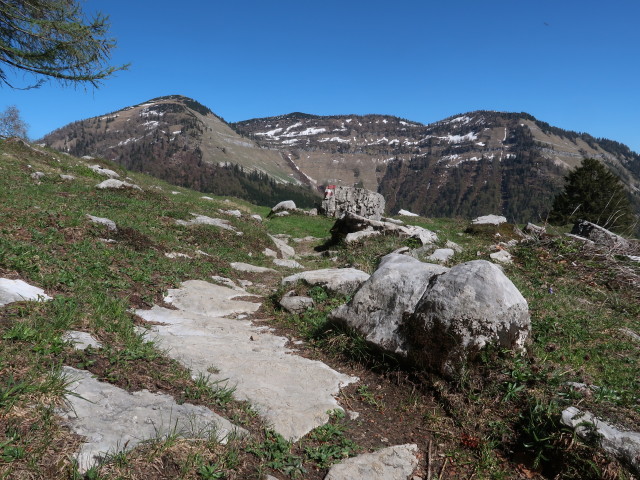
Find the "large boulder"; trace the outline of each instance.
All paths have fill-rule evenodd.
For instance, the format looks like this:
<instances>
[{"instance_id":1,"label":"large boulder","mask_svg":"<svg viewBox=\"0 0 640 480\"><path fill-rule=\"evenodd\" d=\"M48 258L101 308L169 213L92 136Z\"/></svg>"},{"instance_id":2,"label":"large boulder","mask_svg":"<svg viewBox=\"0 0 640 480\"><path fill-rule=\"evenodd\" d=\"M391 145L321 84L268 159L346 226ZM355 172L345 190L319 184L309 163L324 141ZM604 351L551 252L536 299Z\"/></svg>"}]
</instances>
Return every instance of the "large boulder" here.
<instances>
[{"instance_id":1,"label":"large boulder","mask_svg":"<svg viewBox=\"0 0 640 480\"><path fill-rule=\"evenodd\" d=\"M380 220L384 214L385 204L384 197L380 194L361 188L337 186L326 194L321 207L322 211L326 216L340 218L345 212L351 212L369 219Z\"/></svg>"},{"instance_id":2,"label":"large boulder","mask_svg":"<svg viewBox=\"0 0 640 480\"><path fill-rule=\"evenodd\" d=\"M487 261L476 260L457 265L433 280L417 305L414 313L406 320L409 357L418 364L446 375L452 375L477 352L491 344L523 353L530 330L530 318L527 302L512 282L507 278L499 267Z\"/></svg>"},{"instance_id":3,"label":"large boulder","mask_svg":"<svg viewBox=\"0 0 640 480\"><path fill-rule=\"evenodd\" d=\"M631 246L630 242L622 237L600 226L588 221L580 220L574 225L571 234L580 236L590 240L596 244L619 250L628 250Z\"/></svg>"},{"instance_id":4,"label":"large boulder","mask_svg":"<svg viewBox=\"0 0 640 480\"><path fill-rule=\"evenodd\" d=\"M449 270L444 266L424 263L412 257L395 253L391 253L383 258L378 268L360 288L349 303L339 307L331 313L331 320L345 324L361 333L370 342L384 349L395 353L406 354L406 342L401 327L404 313L413 313L416 305L424 293L433 277Z\"/></svg>"}]
</instances>

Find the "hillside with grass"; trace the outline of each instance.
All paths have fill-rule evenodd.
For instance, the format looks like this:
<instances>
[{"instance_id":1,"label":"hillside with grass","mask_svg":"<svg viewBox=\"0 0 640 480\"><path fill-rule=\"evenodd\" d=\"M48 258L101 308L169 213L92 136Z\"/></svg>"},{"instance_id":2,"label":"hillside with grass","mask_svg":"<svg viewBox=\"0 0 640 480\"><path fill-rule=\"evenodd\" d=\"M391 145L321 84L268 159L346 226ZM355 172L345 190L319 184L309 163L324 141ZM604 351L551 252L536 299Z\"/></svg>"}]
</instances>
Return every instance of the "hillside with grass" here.
<instances>
[{"instance_id":1,"label":"hillside with grass","mask_svg":"<svg viewBox=\"0 0 640 480\"><path fill-rule=\"evenodd\" d=\"M268 250L278 250L274 237L292 247L303 270L352 267L373 274L383 256L402 247L417 248L415 240L384 234L352 243L327 246L334 219L295 213L283 217L269 216L270 208L233 197L215 196L176 186L101 158L89 160L15 140L0 141L0 279L21 280L42 289L52 300L12 302L0 307L0 478L15 479L261 479L268 474L280 479L323 479L334 463L396 445L417 445L415 479L633 479L640 474L633 466L598 447L598 438L583 440L560 422L566 407L578 406L624 431L640 432L640 249L636 240L624 251L605 249L564 235L563 229L524 239L512 226L472 228L466 220L401 216L402 221L437 232L439 248L453 241L462 248L445 265L490 259L496 248L508 248L514 260L502 269L528 302L532 329L526 355L489 348L452 379L412 366L399 357L379 351L354 332L329 321L329 313L351 297L303 283L283 286L280 279L298 271L275 264ZM240 302L261 304L253 313L229 318L257 329L241 343L259 349L262 335L278 335L291 356L321 363L356 380L342 387L336 397L336 407L326 412L327 421L294 440L277 433L259 405L241 396L243 385L226 380L216 366L216 351L212 349L209 374L197 374L146 333L166 327L166 322L145 320L145 311L179 312L168 294L192 280L234 285ZM91 373L102 384L132 393L144 391L166 395L178 404L200 406L223 417L247 432L220 444L216 437L184 438L176 432L147 439L131 449L123 442L89 470L81 470L74 457L86 439L73 431L60 415L70 394L68 367ZM313 298L314 305L296 315L280 307L280 299L290 291ZM107 168L138 188L98 189ZM78 350L66 334L71 330L90 334L100 345ZM238 263L268 268L264 272L238 270ZM193 219L216 217L216 224L194 223Z\"/></svg>"}]
</instances>

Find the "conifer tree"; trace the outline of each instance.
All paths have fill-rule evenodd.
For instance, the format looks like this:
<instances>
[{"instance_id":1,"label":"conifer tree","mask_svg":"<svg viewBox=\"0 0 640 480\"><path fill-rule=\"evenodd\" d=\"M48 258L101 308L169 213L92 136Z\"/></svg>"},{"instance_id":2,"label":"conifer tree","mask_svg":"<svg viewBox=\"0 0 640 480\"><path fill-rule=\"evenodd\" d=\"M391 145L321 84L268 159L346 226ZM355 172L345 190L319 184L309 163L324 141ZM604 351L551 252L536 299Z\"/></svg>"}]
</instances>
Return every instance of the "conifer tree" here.
<instances>
[{"instance_id":1,"label":"conifer tree","mask_svg":"<svg viewBox=\"0 0 640 480\"><path fill-rule=\"evenodd\" d=\"M114 40L106 37L109 26L107 17L99 13L93 19L86 19L75 0L0 0L0 84L18 88L10 82L9 73L25 72L33 79L34 83L22 88L33 88L42 85L46 80L55 79L66 85L88 85L98 86L100 81L128 66L113 67L108 64L110 53L116 44Z\"/></svg>"},{"instance_id":2,"label":"conifer tree","mask_svg":"<svg viewBox=\"0 0 640 480\"><path fill-rule=\"evenodd\" d=\"M588 158L583 160L582 164L565 177L565 190L555 197L552 209L549 215L549 221L556 224L565 224L572 223L580 219L589 221L613 231L628 233L633 229L636 219L632 211L630 201L622 183L618 177L608 170L606 166L595 159Z\"/></svg>"}]
</instances>

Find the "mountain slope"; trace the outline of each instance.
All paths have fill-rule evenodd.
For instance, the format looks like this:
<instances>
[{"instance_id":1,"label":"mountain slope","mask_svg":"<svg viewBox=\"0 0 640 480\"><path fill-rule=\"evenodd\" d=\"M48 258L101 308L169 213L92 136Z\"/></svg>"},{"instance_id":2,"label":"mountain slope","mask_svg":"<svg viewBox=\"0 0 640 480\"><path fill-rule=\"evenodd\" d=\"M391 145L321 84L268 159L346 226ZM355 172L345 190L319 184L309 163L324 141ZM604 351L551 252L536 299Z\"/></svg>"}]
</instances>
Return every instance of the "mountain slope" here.
<instances>
[{"instance_id":1,"label":"mountain slope","mask_svg":"<svg viewBox=\"0 0 640 480\"><path fill-rule=\"evenodd\" d=\"M320 184L334 183L341 184L361 183L367 188L380 191L386 197L388 209L393 212L403 208L427 215L471 216L491 212L503 213L513 220L526 221L546 214L553 198L563 185L563 176L587 157L599 159L620 176L633 196L636 209L640 212L640 156L619 143L553 127L525 113L511 113L480 111L456 116L428 125L424 125L395 117L375 115L357 116L353 115L323 117L300 114L249 120L232 125L237 131L261 144L288 152L302 172Z\"/></svg>"},{"instance_id":2,"label":"mountain slope","mask_svg":"<svg viewBox=\"0 0 640 480\"><path fill-rule=\"evenodd\" d=\"M587 157L599 159L623 180L629 192L636 212L640 212L640 156L619 143L557 128L536 119L529 114L479 111L458 115L427 125L392 116L378 115L316 116L297 112L281 116L255 119L229 124L201 104L182 95L159 98L103 116L74 123L47 135L43 141L51 147L77 155L102 156L130 169L146 172L176 184L214 193L239 196L260 203L272 203L287 196L307 206L314 202L313 190L321 191L326 184L359 185L385 195L390 214L403 208L429 216L471 216L499 212L517 223L545 218L555 195L562 189L564 175ZM311 186L311 190L296 189L292 185Z\"/></svg>"},{"instance_id":3,"label":"mountain slope","mask_svg":"<svg viewBox=\"0 0 640 480\"><path fill-rule=\"evenodd\" d=\"M267 203L293 198L305 206L313 204L316 198L306 189L293 187L303 184L290 168L284 155L278 151L261 148L249 139L243 138L230 128L227 123L206 107L189 98L175 95L155 99L102 116L75 122L46 135L43 140L49 147L78 156L99 156L113 161L130 170L145 172L180 186L187 186L201 191L236 196Z\"/></svg>"}]
</instances>

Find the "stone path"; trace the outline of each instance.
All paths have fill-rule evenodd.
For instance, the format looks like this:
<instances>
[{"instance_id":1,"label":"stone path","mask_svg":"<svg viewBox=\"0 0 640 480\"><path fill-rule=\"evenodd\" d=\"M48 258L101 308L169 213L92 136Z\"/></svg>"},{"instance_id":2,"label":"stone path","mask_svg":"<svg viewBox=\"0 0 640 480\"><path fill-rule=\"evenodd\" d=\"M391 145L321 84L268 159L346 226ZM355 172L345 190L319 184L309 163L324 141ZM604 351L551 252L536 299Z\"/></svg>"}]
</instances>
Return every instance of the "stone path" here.
<instances>
[{"instance_id":1,"label":"stone path","mask_svg":"<svg viewBox=\"0 0 640 480\"><path fill-rule=\"evenodd\" d=\"M249 401L264 420L286 439L297 440L316 427L326 423L329 418L327 411L340 408L335 398L342 386L355 382L357 378L339 373L322 363L295 355L293 350L286 347L289 339L272 334L267 327L254 325L251 321L238 318L256 311L261 304L236 299L249 295L245 290L199 281L187 281L178 289L171 289L165 301L175 306L177 310L155 306L150 310L137 310L136 314L150 322L160 322L146 331L147 337L156 341L160 348L167 350L167 354L189 368L195 377L200 374L208 376L210 382L227 382L228 386L235 388L234 398Z\"/></svg>"},{"instance_id":2,"label":"stone path","mask_svg":"<svg viewBox=\"0 0 640 480\"><path fill-rule=\"evenodd\" d=\"M72 393L65 395L65 405L57 411L72 431L86 438L75 456L81 474L108 456L124 450L129 450L145 440L165 438L169 435L178 435L190 438L214 438L224 443L231 434L244 435L246 431L234 425L205 407L186 404L178 405L172 397L168 395L151 393L146 390L131 393L110 384L96 380L90 372L68 367L63 367L63 372L70 383L67 388Z\"/></svg>"}]
</instances>

